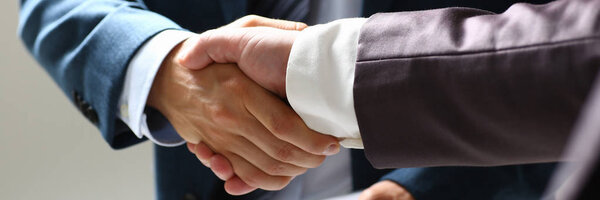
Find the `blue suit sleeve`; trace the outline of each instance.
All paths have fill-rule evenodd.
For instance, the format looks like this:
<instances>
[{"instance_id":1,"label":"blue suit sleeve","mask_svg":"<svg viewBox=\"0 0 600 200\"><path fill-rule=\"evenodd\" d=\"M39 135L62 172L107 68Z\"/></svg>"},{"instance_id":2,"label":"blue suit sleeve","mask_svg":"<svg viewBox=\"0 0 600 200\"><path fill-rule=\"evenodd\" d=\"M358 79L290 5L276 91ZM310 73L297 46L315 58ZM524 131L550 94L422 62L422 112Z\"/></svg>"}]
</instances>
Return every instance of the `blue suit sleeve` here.
<instances>
[{"instance_id":1,"label":"blue suit sleeve","mask_svg":"<svg viewBox=\"0 0 600 200\"><path fill-rule=\"evenodd\" d=\"M458 199L462 200L497 199L540 199L546 185L554 169L556 164L552 163L542 164L517 165L494 167L441 167L419 168L409 168L397 169L383 176L381 180L391 180L401 185L409 191L416 200L439 199Z\"/></svg>"},{"instance_id":2,"label":"blue suit sleeve","mask_svg":"<svg viewBox=\"0 0 600 200\"><path fill-rule=\"evenodd\" d=\"M128 63L139 47L147 40L156 34L167 29L182 29L177 24L165 17L150 11L145 8L144 4L136 1L112 0L21 0L19 34L27 48L59 86L84 113L100 130L106 141L115 149L123 148L141 141L116 116L119 96L121 92ZM87 106L82 110L81 105Z\"/></svg>"}]
</instances>

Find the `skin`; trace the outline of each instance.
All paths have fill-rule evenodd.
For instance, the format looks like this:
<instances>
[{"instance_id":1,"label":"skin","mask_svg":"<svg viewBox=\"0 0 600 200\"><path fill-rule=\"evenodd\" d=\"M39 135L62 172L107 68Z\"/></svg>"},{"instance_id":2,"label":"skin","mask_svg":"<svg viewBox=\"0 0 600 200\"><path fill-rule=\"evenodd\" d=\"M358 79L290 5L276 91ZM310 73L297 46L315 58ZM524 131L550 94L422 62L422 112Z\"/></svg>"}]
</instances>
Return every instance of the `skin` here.
<instances>
[{"instance_id":1,"label":"skin","mask_svg":"<svg viewBox=\"0 0 600 200\"><path fill-rule=\"evenodd\" d=\"M364 190L359 197L359 200L414 200L411 194L405 189L398 184L392 181L385 180L377 183Z\"/></svg>"},{"instance_id":2,"label":"skin","mask_svg":"<svg viewBox=\"0 0 600 200\"><path fill-rule=\"evenodd\" d=\"M336 138L318 133L309 129L294 111L276 96L251 80L234 64L209 64L201 70L194 70L183 67L181 57L189 54L189 49L196 49L201 43L193 42L196 37L192 37L173 49L163 62L155 78L147 103L161 112L175 128L179 135L188 142L191 151L195 153L201 162L210 167L219 178L226 180L225 189L232 194L245 194L257 188L269 190L278 190L286 186L293 177L305 172L307 168L314 168L321 164L326 155L331 155L339 152L339 145ZM268 26L293 29L303 28L302 24L278 20L267 20L250 15L222 28L227 29L246 26Z\"/></svg>"},{"instance_id":3,"label":"skin","mask_svg":"<svg viewBox=\"0 0 600 200\"><path fill-rule=\"evenodd\" d=\"M279 21L285 24L278 27L289 27L281 29L276 26L249 26L229 25L219 29L208 31L189 39L186 43L185 51L176 58L179 64L191 70L201 70L208 67L214 63L237 63L238 67L251 79L263 87L283 98L286 98L285 87L285 79L289 55L298 31L303 29L307 26L303 24L286 24L285 21ZM246 184L236 176L237 172L233 171L229 160L220 155L213 153L207 145L200 143L196 144L188 143L188 149L193 153L221 179L226 180L225 189L231 194L242 194L255 189ZM386 180L377 183L362 192L359 198L361 200L415 200L410 193L397 183ZM264 23L270 19L259 17L254 19L258 20L257 24ZM300 140L300 138L288 138L292 140Z\"/></svg>"},{"instance_id":4,"label":"skin","mask_svg":"<svg viewBox=\"0 0 600 200\"><path fill-rule=\"evenodd\" d=\"M283 98L286 98L285 85L285 80L288 60L292 46L299 32L295 30L287 30L268 27L226 27L205 32L189 39L186 43L185 53L181 54L177 59L181 65L187 68L195 70L203 69L212 63L237 63L240 69L250 78L261 86Z\"/></svg>"}]
</instances>

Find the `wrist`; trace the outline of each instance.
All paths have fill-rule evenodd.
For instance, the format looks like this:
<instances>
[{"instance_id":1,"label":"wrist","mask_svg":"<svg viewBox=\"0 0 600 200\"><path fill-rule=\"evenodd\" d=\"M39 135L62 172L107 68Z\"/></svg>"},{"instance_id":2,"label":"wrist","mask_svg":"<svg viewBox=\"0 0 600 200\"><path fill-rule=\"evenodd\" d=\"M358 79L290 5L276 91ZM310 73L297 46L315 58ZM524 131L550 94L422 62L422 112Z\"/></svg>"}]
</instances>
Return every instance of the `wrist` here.
<instances>
[{"instance_id":1,"label":"wrist","mask_svg":"<svg viewBox=\"0 0 600 200\"><path fill-rule=\"evenodd\" d=\"M287 98L291 106L311 129L343 139L340 144L347 148L363 148L362 141L354 108L354 99L353 95L354 75L360 29L366 19L353 19L339 20L326 24L309 27L298 34L292 46L289 54L285 85Z\"/></svg>"},{"instance_id":2,"label":"wrist","mask_svg":"<svg viewBox=\"0 0 600 200\"><path fill-rule=\"evenodd\" d=\"M163 115L168 116L166 105L168 94L169 89L169 85L174 78L172 72L173 68L177 67L177 64L175 60L176 56L181 48L183 42L181 42L172 49L162 62L157 73L155 77L150 91L147 100L146 105L151 107L161 112Z\"/></svg>"},{"instance_id":3,"label":"wrist","mask_svg":"<svg viewBox=\"0 0 600 200\"><path fill-rule=\"evenodd\" d=\"M282 66L284 67L277 70L276 69L277 74L277 78L275 79L279 83L275 85L275 93L279 95L279 96L283 98L287 98L286 87L287 82L286 84L287 69L289 65L289 61L291 54L292 47L296 39L300 32L298 31L287 31L289 32L284 39L283 45L281 45L281 49L276 50L282 54L278 55L283 58Z\"/></svg>"}]
</instances>

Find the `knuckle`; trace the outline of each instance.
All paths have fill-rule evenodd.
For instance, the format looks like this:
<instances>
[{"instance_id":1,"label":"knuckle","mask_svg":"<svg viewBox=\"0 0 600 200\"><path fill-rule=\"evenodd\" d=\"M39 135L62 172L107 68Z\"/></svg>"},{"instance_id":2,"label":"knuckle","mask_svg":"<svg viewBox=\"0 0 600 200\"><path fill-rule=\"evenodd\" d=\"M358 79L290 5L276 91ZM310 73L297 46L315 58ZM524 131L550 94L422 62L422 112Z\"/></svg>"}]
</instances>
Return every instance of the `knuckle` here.
<instances>
[{"instance_id":1,"label":"knuckle","mask_svg":"<svg viewBox=\"0 0 600 200\"><path fill-rule=\"evenodd\" d=\"M258 23L259 17L260 16L254 15L248 15L241 18L240 19L240 26L243 27L250 27L254 26Z\"/></svg>"},{"instance_id":2,"label":"knuckle","mask_svg":"<svg viewBox=\"0 0 600 200\"><path fill-rule=\"evenodd\" d=\"M234 121L234 116L230 110L225 106L221 104L213 104L208 107L209 114L215 123L219 125L228 125L233 123Z\"/></svg>"},{"instance_id":3,"label":"knuckle","mask_svg":"<svg viewBox=\"0 0 600 200\"><path fill-rule=\"evenodd\" d=\"M282 136L287 134L293 130L296 125L296 123L288 117L284 115L280 116L272 116L270 122L271 120L272 132L275 134L280 135Z\"/></svg>"},{"instance_id":4,"label":"knuckle","mask_svg":"<svg viewBox=\"0 0 600 200\"><path fill-rule=\"evenodd\" d=\"M278 149L275 155L276 159L284 162L288 162L293 160L294 149L295 148L288 144L286 144Z\"/></svg>"},{"instance_id":5,"label":"knuckle","mask_svg":"<svg viewBox=\"0 0 600 200\"><path fill-rule=\"evenodd\" d=\"M244 182L249 185L253 187L256 187L261 188L261 182L264 178L263 174L262 173L258 171L255 171L250 174L248 174L243 178Z\"/></svg>"},{"instance_id":6,"label":"knuckle","mask_svg":"<svg viewBox=\"0 0 600 200\"><path fill-rule=\"evenodd\" d=\"M231 76L229 77L223 81L222 85L229 90L237 93L240 92L242 92L245 88L246 85L244 84L245 82L242 76Z\"/></svg>"},{"instance_id":7,"label":"knuckle","mask_svg":"<svg viewBox=\"0 0 600 200\"><path fill-rule=\"evenodd\" d=\"M210 42L216 31L217 30L210 30L203 32L204 33L194 35L193 38L189 38L192 39L188 41L194 41L191 45L195 46L201 44L205 44L209 42Z\"/></svg>"},{"instance_id":8,"label":"knuckle","mask_svg":"<svg viewBox=\"0 0 600 200\"><path fill-rule=\"evenodd\" d=\"M286 170L287 172L287 167L285 164L281 163L276 163L271 165L267 168L266 173L272 176L280 176L285 175Z\"/></svg>"}]
</instances>

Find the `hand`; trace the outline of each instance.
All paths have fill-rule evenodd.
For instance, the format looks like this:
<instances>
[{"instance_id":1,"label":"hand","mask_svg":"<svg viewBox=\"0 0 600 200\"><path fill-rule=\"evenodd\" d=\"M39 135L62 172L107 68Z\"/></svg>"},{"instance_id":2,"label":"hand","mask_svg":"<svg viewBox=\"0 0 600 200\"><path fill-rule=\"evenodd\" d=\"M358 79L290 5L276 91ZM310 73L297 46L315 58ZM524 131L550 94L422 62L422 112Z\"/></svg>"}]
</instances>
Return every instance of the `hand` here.
<instances>
[{"instance_id":1,"label":"hand","mask_svg":"<svg viewBox=\"0 0 600 200\"><path fill-rule=\"evenodd\" d=\"M191 152L195 153L198 158L205 166L210 167L213 172L221 179L226 181L224 186L226 191L231 194L238 195L247 193L252 191L257 188L248 185L237 176L234 173L231 164L226 158L219 154L215 154L209 147L201 142L197 144L189 143L188 141L188 147ZM257 16L251 15L239 19L232 23L220 29L259 26L265 26L288 30L302 30L307 26L302 23L270 19ZM196 43L192 43L192 45L199 45ZM335 149L334 152L339 151Z\"/></svg>"},{"instance_id":2,"label":"hand","mask_svg":"<svg viewBox=\"0 0 600 200\"><path fill-rule=\"evenodd\" d=\"M392 181L384 180L373 185L363 191L359 196L359 200L415 200L410 193L398 184Z\"/></svg>"},{"instance_id":3,"label":"hand","mask_svg":"<svg viewBox=\"0 0 600 200\"><path fill-rule=\"evenodd\" d=\"M288 184L292 177L305 172L306 168L317 167L323 160L325 155L336 153L340 150L337 139L311 131L293 111L279 99L250 80L234 65L230 64L211 67L197 71L188 70L173 60L181 52L181 45L172 50L157 73L147 103L161 112L170 121L182 138L191 143L197 144L203 142L207 147L223 156L230 162L237 177L250 186L271 190L278 190Z\"/></svg>"},{"instance_id":4,"label":"hand","mask_svg":"<svg viewBox=\"0 0 600 200\"><path fill-rule=\"evenodd\" d=\"M178 57L178 61L181 65L191 69L201 69L212 63L237 63L244 73L260 85L282 97L286 97L285 88L285 81L287 64L292 45L299 31L295 30L287 30L268 27L235 28L227 27L205 32L201 34L191 38L184 44L185 52Z\"/></svg>"},{"instance_id":5,"label":"hand","mask_svg":"<svg viewBox=\"0 0 600 200\"><path fill-rule=\"evenodd\" d=\"M215 154L211 149L207 147L204 143L201 142L197 144L187 143L188 149L197 156L197 157L205 166L210 168L220 179L225 181L224 187L226 192L233 195L240 195L248 193L256 189L256 187L249 186L249 185L236 176L230 163L226 158L219 154Z\"/></svg>"}]
</instances>

